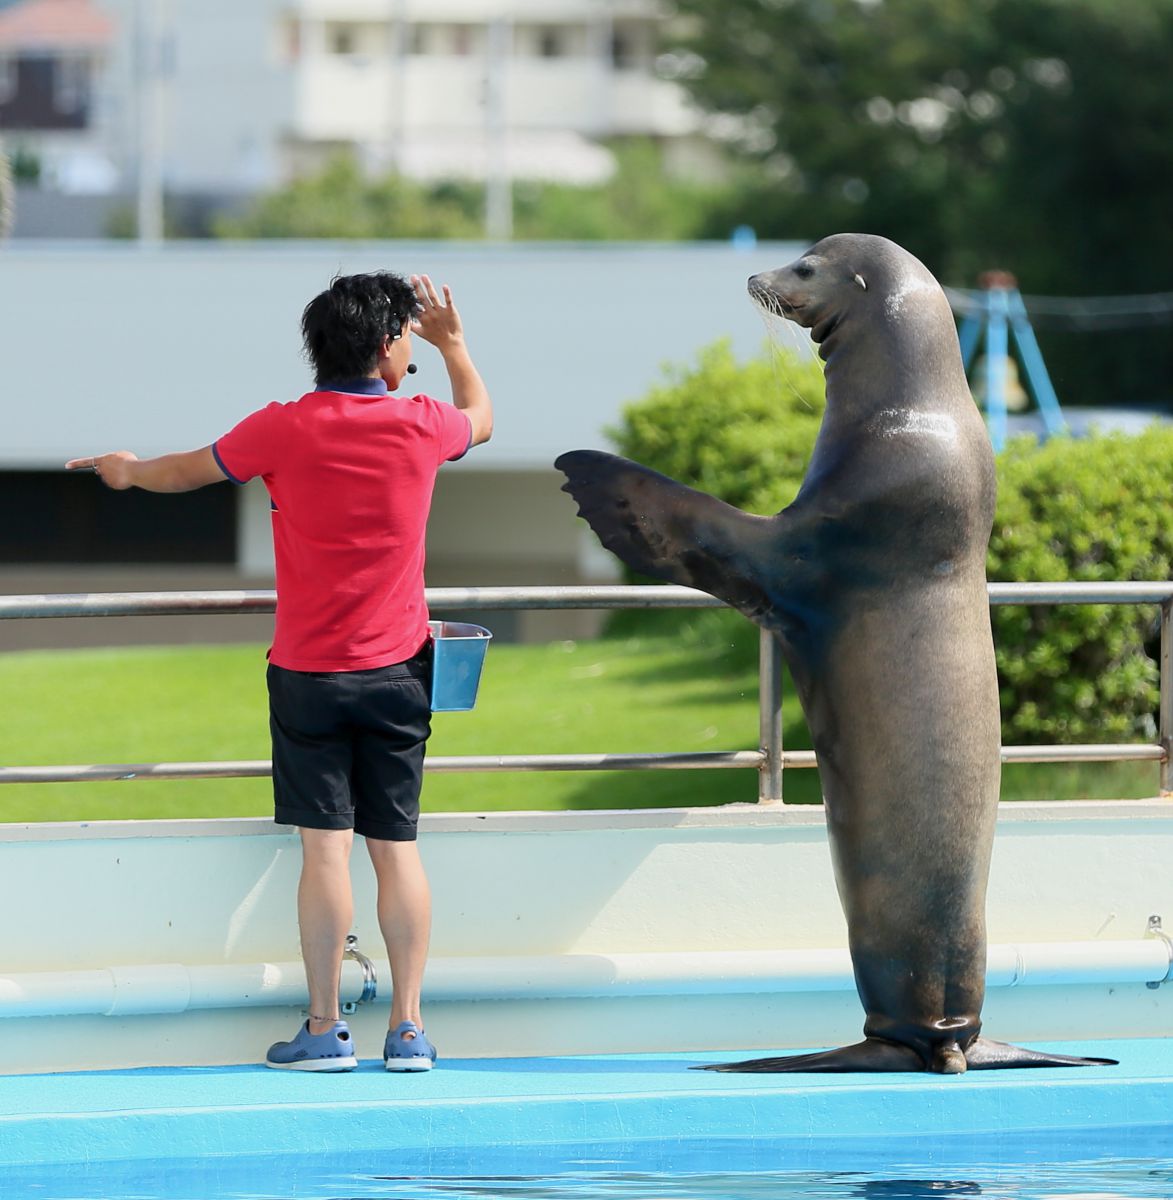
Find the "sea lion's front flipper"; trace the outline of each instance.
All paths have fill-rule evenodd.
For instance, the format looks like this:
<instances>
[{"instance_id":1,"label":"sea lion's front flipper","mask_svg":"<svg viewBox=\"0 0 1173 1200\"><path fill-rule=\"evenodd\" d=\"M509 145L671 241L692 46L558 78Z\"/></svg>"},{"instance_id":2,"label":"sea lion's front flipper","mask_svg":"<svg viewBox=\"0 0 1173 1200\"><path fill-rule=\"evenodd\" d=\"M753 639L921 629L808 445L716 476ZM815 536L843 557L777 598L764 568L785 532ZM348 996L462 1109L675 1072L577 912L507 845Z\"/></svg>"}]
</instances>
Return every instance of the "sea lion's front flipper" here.
<instances>
[{"instance_id":1,"label":"sea lion's front flipper","mask_svg":"<svg viewBox=\"0 0 1173 1200\"><path fill-rule=\"evenodd\" d=\"M568 477L563 489L578 503L579 511L605 546L636 572L708 592L753 618L770 607L755 566L757 548L772 535L776 519L751 515L629 460L600 451L578 450L562 454L553 464Z\"/></svg>"},{"instance_id":2,"label":"sea lion's front flipper","mask_svg":"<svg viewBox=\"0 0 1173 1200\"><path fill-rule=\"evenodd\" d=\"M1100 1065L1116 1065L1118 1060L1049 1054L979 1037L964 1049L965 1057L970 1070L1022 1068L1070 1067Z\"/></svg>"},{"instance_id":3,"label":"sea lion's front flipper","mask_svg":"<svg viewBox=\"0 0 1173 1200\"><path fill-rule=\"evenodd\" d=\"M738 1062L707 1065L695 1069L727 1073L857 1073L920 1072L926 1069L922 1059L913 1048L896 1043L870 1038L858 1043L826 1051L781 1057L755 1059Z\"/></svg>"}]
</instances>

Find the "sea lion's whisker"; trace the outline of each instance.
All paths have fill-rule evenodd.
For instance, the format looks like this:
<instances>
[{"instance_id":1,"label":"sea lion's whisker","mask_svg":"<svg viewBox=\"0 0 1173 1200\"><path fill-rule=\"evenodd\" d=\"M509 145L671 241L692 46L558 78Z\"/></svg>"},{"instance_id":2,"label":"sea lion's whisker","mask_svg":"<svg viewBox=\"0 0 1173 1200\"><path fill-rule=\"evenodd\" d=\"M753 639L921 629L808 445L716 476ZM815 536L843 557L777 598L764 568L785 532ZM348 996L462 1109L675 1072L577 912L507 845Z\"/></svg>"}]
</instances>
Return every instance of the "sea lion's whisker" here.
<instances>
[{"instance_id":1,"label":"sea lion's whisker","mask_svg":"<svg viewBox=\"0 0 1173 1200\"><path fill-rule=\"evenodd\" d=\"M786 387L794 398L799 401L807 411L814 412L815 408L794 381L795 373L792 368L792 355L794 348L789 335L789 330L784 317L759 307L759 313L762 318L770 348L770 359L776 379L780 386Z\"/></svg>"},{"instance_id":2,"label":"sea lion's whisker","mask_svg":"<svg viewBox=\"0 0 1173 1200\"><path fill-rule=\"evenodd\" d=\"M751 289L750 294L752 300L756 306L763 314L782 318L786 317L785 305L772 293L763 290Z\"/></svg>"}]
</instances>

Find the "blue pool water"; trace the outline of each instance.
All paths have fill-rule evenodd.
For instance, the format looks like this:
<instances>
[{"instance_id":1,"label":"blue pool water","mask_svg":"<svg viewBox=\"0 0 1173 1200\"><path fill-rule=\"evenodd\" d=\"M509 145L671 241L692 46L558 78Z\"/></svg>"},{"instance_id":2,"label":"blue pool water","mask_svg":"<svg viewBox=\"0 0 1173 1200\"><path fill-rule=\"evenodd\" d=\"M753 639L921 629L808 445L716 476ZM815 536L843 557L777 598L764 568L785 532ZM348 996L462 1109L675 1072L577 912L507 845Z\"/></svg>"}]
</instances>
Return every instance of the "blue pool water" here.
<instances>
[{"instance_id":1,"label":"blue pool water","mask_svg":"<svg viewBox=\"0 0 1173 1200\"><path fill-rule=\"evenodd\" d=\"M378 1155L292 1156L51 1166L16 1169L0 1183L0 1195L61 1200L286 1200L728 1200L849 1200L943 1200L957 1196L979 1196L994 1200L1166 1200L1173 1197L1173 1155L1150 1157L1144 1153L1159 1144L1170 1150L1167 1130L1137 1131L1115 1147L1046 1144L994 1147L959 1154L947 1147L924 1145L919 1153L890 1153L879 1143L838 1154L828 1146L821 1166L794 1161L787 1145L749 1138L716 1144L703 1139L651 1144L630 1143L578 1147L571 1153L551 1147L521 1155L470 1150L422 1159L390 1150Z\"/></svg>"},{"instance_id":2,"label":"blue pool water","mask_svg":"<svg viewBox=\"0 0 1173 1200\"><path fill-rule=\"evenodd\" d=\"M718 1055L622 1055L501 1060L448 1060L426 1076L389 1075L378 1060L336 1077L270 1072L261 1067L175 1068L0 1077L0 1196L54 1200L298 1200L464 1200L741 1200L982 1196L998 1200L1173 1200L1173 1038L1054 1044L1053 1050L1120 1059L1117 1067L969 1073L963 1076L724 1076L689 1069Z\"/></svg>"}]
</instances>

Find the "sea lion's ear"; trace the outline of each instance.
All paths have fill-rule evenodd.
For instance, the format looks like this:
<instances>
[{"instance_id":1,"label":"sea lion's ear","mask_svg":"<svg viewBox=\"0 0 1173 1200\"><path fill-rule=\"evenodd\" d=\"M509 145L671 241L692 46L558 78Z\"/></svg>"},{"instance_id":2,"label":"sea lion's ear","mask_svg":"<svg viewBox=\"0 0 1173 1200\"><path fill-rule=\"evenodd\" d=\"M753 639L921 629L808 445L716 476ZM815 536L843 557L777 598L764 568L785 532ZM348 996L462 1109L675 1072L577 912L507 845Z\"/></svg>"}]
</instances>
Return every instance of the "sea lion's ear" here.
<instances>
[{"instance_id":1,"label":"sea lion's ear","mask_svg":"<svg viewBox=\"0 0 1173 1200\"><path fill-rule=\"evenodd\" d=\"M857 284L862 290L867 291L867 282L861 274L856 273L853 277L853 282Z\"/></svg>"}]
</instances>

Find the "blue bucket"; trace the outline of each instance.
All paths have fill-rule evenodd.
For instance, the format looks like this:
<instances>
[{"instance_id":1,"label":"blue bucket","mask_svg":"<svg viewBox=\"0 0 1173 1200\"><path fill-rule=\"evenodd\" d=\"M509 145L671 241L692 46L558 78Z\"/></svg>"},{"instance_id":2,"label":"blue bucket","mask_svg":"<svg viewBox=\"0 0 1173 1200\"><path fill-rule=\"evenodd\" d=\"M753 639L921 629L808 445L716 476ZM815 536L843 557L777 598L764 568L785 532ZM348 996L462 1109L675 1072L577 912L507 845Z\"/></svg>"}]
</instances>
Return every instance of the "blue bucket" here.
<instances>
[{"instance_id":1,"label":"blue bucket","mask_svg":"<svg viewBox=\"0 0 1173 1200\"><path fill-rule=\"evenodd\" d=\"M474 708L483 664L492 633L485 628L472 624L447 621L428 621L434 648L431 706L433 712L467 711Z\"/></svg>"}]
</instances>

